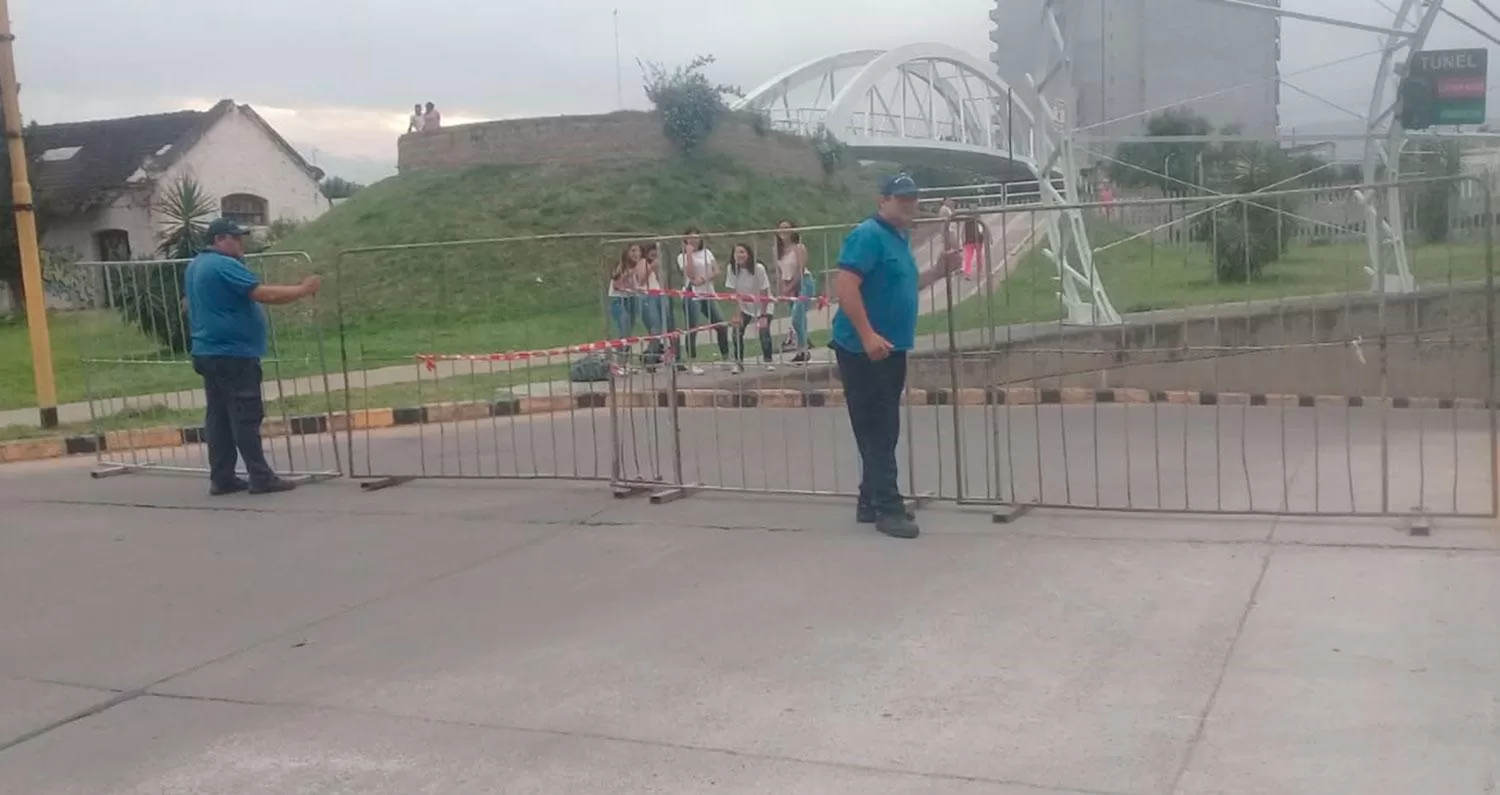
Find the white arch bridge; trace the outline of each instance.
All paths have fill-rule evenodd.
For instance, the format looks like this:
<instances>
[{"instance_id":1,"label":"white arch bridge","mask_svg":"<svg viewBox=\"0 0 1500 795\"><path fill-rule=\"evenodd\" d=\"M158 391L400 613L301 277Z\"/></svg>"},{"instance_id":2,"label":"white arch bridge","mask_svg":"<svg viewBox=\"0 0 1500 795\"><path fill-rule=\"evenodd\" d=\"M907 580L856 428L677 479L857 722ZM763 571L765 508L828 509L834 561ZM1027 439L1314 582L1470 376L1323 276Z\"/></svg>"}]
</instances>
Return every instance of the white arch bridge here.
<instances>
[{"instance_id":1,"label":"white arch bridge","mask_svg":"<svg viewBox=\"0 0 1500 795\"><path fill-rule=\"evenodd\" d=\"M758 112L777 129L806 136L831 136L861 158L913 164L965 167L993 175L1001 181L1037 180L1042 204L1061 205L1076 194L1077 164L1068 145L1066 117L1053 114L1043 95L1067 96L1068 75L1065 42L1049 4L1045 39L1052 45L1038 74L1046 76L1039 83L1028 77L1006 80L994 64L951 46L937 43L912 44L889 50L860 50L817 59L778 74L734 105L735 109ZM1093 324L1120 323L1094 267L1082 216L1076 208L1044 214L1043 252L1058 268L1059 293L1070 322Z\"/></svg>"},{"instance_id":2,"label":"white arch bridge","mask_svg":"<svg viewBox=\"0 0 1500 795\"><path fill-rule=\"evenodd\" d=\"M1035 90L1009 83L996 74L995 65L949 45L923 42L888 50L859 50L816 59L776 75L735 104L736 109L759 112L777 129L807 136L830 135L862 159L967 167L1006 178L1027 179L1034 177L1037 165L1035 110L1040 105Z\"/></svg>"}]
</instances>

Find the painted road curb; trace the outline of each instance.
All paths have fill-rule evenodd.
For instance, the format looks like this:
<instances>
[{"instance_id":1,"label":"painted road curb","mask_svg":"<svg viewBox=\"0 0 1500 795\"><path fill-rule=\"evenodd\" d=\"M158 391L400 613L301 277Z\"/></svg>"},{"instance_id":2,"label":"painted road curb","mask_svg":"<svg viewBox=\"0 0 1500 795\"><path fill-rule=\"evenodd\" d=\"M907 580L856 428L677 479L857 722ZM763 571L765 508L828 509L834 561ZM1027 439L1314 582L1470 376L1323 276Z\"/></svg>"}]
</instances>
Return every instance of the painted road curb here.
<instances>
[{"instance_id":1,"label":"painted road curb","mask_svg":"<svg viewBox=\"0 0 1500 795\"><path fill-rule=\"evenodd\" d=\"M946 406L1032 406L1053 405L1148 404L1306 408L1374 408L1442 410L1488 410L1486 401L1475 399L1303 395L1198 391L1157 391L1127 388L1115 389L994 387L926 390L909 388L902 399L905 405ZM517 398L490 401L446 402L410 407L370 409L353 412L269 419L263 424L263 436L269 438L470 421L611 407L611 394L588 394ZM106 452L180 447L204 442L203 427L172 427L164 426L80 436L41 438L0 443L0 463L15 463ZM684 408L820 408L846 406L843 389L804 390L784 389L689 389L676 392L676 404ZM670 408L673 396L669 390L616 392L613 401L620 408Z\"/></svg>"}]
</instances>

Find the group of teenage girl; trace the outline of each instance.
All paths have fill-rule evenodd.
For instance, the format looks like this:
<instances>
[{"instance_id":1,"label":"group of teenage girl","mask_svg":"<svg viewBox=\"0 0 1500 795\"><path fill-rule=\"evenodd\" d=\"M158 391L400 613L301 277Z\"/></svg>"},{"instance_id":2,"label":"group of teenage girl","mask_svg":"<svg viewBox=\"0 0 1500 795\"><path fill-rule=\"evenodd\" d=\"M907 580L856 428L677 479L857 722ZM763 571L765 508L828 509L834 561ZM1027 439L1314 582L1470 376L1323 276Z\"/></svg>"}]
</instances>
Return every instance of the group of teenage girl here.
<instances>
[{"instance_id":1,"label":"group of teenage girl","mask_svg":"<svg viewBox=\"0 0 1500 795\"><path fill-rule=\"evenodd\" d=\"M716 297L684 297L688 330L711 326L721 360L732 361L731 373L743 373L746 352L745 337L753 329L758 337L762 361L767 369L774 369L776 352L770 327L780 298L813 298L816 294L815 280L808 268L808 252L791 220L780 221L774 238L775 282L749 242L736 242L731 249L728 268L722 268L697 228L686 229L675 261L683 288L690 296L712 296L719 292L746 297L735 302L734 312L727 320ZM627 244L609 278L609 312L618 338L634 336L639 323L650 337L678 330L673 300L666 296L648 295L643 291L660 290L667 281L661 271L662 246L653 241ZM788 362L798 366L810 360L807 317L810 301L788 302L791 320ZM677 370L705 374L699 354L698 331L685 334L687 356L674 355ZM652 370L662 361L665 349L680 353L677 336L666 340L654 340L646 347L644 362Z\"/></svg>"}]
</instances>

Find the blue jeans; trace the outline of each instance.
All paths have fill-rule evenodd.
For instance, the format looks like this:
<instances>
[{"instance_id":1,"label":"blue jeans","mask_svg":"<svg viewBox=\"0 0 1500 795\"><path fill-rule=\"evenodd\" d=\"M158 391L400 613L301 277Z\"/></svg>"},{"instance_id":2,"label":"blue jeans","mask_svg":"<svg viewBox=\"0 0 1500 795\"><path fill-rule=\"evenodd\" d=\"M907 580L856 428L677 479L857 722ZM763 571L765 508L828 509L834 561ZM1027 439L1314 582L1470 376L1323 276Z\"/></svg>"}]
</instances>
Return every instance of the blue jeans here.
<instances>
[{"instance_id":1,"label":"blue jeans","mask_svg":"<svg viewBox=\"0 0 1500 795\"><path fill-rule=\"evenodd\" d=\"M647 330L648 334L659 334L666 330L665 319L666 307L665 303L667 299L663 296L637 296L639 315Z\"/></svg>"},{"instance_id":2,"label":"blue jeans","mask_svg":"<svg viewBox=\"0 0 1500 795\"><path fill-rule=\"evenodd\" d=\"M639 300L638 296L611 296L609 310L610 316L615 326L616 337L626 337L632 334L640 311Z\"/></svg>"},{"instance_id":3,"label":"blue jeans","mask_svg":"<svg viewBox=\"0 0 1500 795\"><path fill-rule=\"evenodd\" d=\"M800 301L793 305L791 313L791 323L799 351L806 351L809 346L808 328L808 315L810 308L810 302ZM813 296L816 288L812 274L804 272L798 294L802 298L809 298Z\"/></svg>"},{"instance_id":4,"label":"blue jeans","mask_svg":"<svg viewBox=\"0 0 1500 795\"><path fill-rule=\"evenodd\" d=\"M611 296L609 310L610 316L615 326L616 337L621 338L633 335L637 318L640 311L640 296ZM629 361L631 350L628 346L616 349L616 355L619 361L624 363Z\"/></svg>"},{"instance_id":5,"label":"blue jeans","mask_svg":"<svg viewBox=\"0 0 1500 795\"><path fill-rule=\"evenodd\" d=\"M664 296L638 296L640 315L649 335L659 335L672 328L667 315L669 308L668 299ZM664 343L660 340L653 340L647 345L646 364L654 364L660 362Z\"/></svg>"},{"instance_id":6,"label":"blue jeans","mask_svg":"<svg viewBox=\"0 0 1500 795\"><path fill-rule=\"evenodd\" d=\"M899 490L898 466L896 454L901 430L900 403L906 380L907 356L906 352L893 352L884 360L874 361L862 353L851 353L835 345L834 349L844 387L848 412L862 464L862 476L859 492L859 507L872 509L880 514L897 514L906 509Z\"/></svg>"}]
</instances>

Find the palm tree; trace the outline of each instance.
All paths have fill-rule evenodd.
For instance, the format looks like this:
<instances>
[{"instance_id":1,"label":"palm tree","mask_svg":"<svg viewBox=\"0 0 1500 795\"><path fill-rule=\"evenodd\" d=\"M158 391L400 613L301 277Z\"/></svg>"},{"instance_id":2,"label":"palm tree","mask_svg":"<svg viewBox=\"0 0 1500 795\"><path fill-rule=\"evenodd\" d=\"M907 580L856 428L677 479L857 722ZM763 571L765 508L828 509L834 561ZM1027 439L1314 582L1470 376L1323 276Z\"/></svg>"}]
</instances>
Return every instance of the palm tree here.
<instances>
[{"instance_id":1,"label":"palm tree","mask_svg":"<svg viewBox=\"0 0 1500 795\"><path fill-rule=\"evenodd\" d=\"M206 233L209 222L217 212L216 202L192 175L183 175L170 185L154 206L154 211L158 218L159 255L165 258L184 259L193 257L207 245Z\"/></svg>"}]
</instances>

